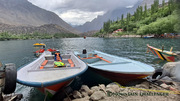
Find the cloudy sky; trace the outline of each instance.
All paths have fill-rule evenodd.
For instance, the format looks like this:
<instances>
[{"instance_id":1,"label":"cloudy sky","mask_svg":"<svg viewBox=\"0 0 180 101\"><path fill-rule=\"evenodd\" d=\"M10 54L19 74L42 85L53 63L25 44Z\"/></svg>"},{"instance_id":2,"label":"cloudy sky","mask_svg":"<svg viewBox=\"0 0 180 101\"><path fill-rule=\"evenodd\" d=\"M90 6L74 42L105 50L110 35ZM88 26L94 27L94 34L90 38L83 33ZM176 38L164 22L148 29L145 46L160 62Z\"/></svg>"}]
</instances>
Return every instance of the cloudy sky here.
<instances>
[{"instance_id":1,"label":"cloudy sky","mask_svg":"<svg viewBox=\"0 0 180 101\"><path fill-rule=\"evenodd\" d=\"M88 21L91 21L99 15L102 15L106 13L107 11L112 10L118 7L131 7L139 0L27 0L33 4L47 10L54 12L62 18L63 20L72 25L81 25Z\"/></svg>"}]
</instances>

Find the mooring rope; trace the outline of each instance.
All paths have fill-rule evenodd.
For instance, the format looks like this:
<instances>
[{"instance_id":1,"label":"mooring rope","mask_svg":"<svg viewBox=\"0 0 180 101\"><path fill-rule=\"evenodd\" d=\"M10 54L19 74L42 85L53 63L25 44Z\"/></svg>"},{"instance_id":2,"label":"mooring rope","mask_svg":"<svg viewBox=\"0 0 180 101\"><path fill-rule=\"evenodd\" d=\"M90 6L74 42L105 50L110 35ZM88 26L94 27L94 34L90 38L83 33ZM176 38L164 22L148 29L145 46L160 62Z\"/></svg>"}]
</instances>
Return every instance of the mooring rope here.
<instances>
[{"instance_id":1,"label":"mooring rope","mask_svg":"<svg viewBox=\"0 0 180 101\"><path fill-rule=\"evenodd\" d=\"M120 88L127 88L135 90L148 91L154 92L167 93L176 94L180 94L180 91L179 90L175 91L161 90L156 90L148 89L138 88L130 87L126 87L122 86L116 82L113 83L117 84Z\"/></svg>"}]
</instances>

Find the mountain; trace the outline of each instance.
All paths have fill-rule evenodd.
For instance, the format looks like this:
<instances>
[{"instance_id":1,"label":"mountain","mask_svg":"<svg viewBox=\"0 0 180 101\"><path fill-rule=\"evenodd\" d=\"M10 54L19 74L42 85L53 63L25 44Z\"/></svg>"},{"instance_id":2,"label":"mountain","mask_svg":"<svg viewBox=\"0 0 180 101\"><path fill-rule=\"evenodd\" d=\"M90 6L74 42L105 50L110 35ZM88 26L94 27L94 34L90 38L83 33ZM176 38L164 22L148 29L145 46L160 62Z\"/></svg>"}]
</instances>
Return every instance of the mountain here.
<instances>
[{"instance_id":1,"label":"mountain","mask_svg":"<svg viewBox=\"0 0 180 101\"><path fill-rule=\"evenodd\" d=\"M0 0L0 23L11 25L20 26L41 26L45 24L54 24L58 25L64 29L69 31L70 32L75 33L79 33L79 31L78 31L73 28L59 17L59 16L54 13L40 8L34 5L26 0Z\"/></svg>"},{"instance_id":2,"label":"mountain","mask_svg":"<svg viewBox=\"0 0 180 101\"><path fill-rule=\"evenodd\" d=\"M19 26L11 25L0 23L0 33L3 32L7 32L15 34L19 34L20 32L20 34L31 33L36 33L34 32L43 33L47 33L51 34L60 33L68 33L66 34L73 33L65 29L58 25L54 24L47 24L39 26Z\"/></svg>"},{"instance_id":3,"label":"mountain","mask_svg":"<svg viewBox=\"0 0 180 101\"><path fill-rule=\"evenodd\" d=\"M79 26L73 27L82 32L85 32L94 30L98 30L102 28L104 23L105 22L109 20L110 18L110 20L114 20L117 21L115 20L120 19L122 14L124 14L124 18L126 17L127 13L129 13L134 14L134 13L138 7L139 6L145 6L145 4L147 4L147 8L150 8L151 6L154 2L154 0L139 0L132 8L120 7L108 12L101 16L99 16L90 22L86 22L85 24ZM162 3L162 0L159 0L160 3ZM169 0L165 0L166 2Z\"/></svg>"},{"instance_id":4,"label":"mountain","mask_svg":"<svg viewBox=\"0 0 180 101\"><path fill-rule=\"evenodd\" d=\"M124 18L128 12L133 12L135 7L137 7L137 5L139 5L142 1L143 0L139 0L137 4L133 7L133 10L132 8L120 7L115 9L111 11L109 11L103 15L101 16L99 16L90 22L86 22L86 23L80 26L74 27L75 28L80 31L85 32L93 30L98 30L102 28L104 23L105 22L109 20L109 19L112 20L117 20L117 18L121 18L121 15L124 14Z\"/></svg>"}]
</instances>

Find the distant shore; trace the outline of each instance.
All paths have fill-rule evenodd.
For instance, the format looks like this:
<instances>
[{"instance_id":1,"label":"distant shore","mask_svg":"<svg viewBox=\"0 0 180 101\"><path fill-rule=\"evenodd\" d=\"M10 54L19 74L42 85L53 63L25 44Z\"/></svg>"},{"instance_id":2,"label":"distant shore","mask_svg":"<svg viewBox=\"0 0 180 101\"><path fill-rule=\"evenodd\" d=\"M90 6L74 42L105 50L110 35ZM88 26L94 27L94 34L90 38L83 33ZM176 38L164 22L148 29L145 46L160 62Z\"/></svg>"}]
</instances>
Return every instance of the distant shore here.
<instances>
[{"instance_id":1,"label":"distant shore","mask_svg":"<svg viewBox=\"0 0 180 101\"><path fill-rule=\"evenodd\" d=\"M107 36L110 38L114 38L123 37L141 37L141 35L120 35L116 36L111 34L112 35Z\"/></svg>"},{"instance_id":2,"label":"distant shore","mask_svg":"<svg viewBox=\"0 0 180 101\"><path fill-rule=\"evenodd\" d=\"M144 36L138 35L129 34L125 35L117 35L111 34L107 36L104 37L109 38L115 38L124 37L129 38L127 37L132 38L141 38L142 36L142 38L147 36L149 35L142 35ZM178 36L172 37L157 37L158 38L180 38L180 34L176 35ZM154 35L150 35L148 36L152 36ZM155 37L153 37L153 38L157 38Z\"/></svg>"}]
</instances>

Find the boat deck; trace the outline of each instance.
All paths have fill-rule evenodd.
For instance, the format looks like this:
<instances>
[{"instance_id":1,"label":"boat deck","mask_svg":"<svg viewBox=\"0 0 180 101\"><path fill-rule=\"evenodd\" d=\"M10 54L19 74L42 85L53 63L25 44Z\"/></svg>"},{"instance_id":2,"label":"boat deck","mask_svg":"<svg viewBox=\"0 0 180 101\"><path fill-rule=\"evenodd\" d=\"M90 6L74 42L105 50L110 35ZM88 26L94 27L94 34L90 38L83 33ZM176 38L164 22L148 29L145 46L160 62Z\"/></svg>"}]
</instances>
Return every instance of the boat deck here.
<instances>
[{"instance_id":1,"label":"boat deck","mask_svg":"<svg viewBox=\"0 0 180 101\"><path fill-rule=\"evenodd\" d=\"M63 82L63 81L71 79L85 71L87 69L87 65L82 61L75 56L72 52L67 54L62 55L62 62L65 63L65 66L58 67L54 65L54 55L48 54L50 53L46 51L45 53L44 53L38 58L34 61L27 65L22 68L19 68L17 78L20 83L32 86L34 86L34 84L38 84L38 86L45 83L52 82ZM70 61L69 63L68 60L69 58L74 65L73 66L72 68ZM43 62L46 60L49 60L45 63ZM44 65L42 65L43 63L44 63ZM43 67L43 68L40 67L44 66Z\"/></svg>"},{"instance_id":2,"label":"boat deck","mask_svg":"<svg viewBox=\"0 0 180 101\"><path fill-rule=\"evenodd\" d=\"M119 57L112 55L104 53L97 51L92 51L94 52L90 52L86 54L78 54L77 52L78 57L82 59L85 62L92 68L101 70L106 71L117 73L122 73L127 74L131 73L132 74L145 74L149 75L153 73L155 69L150 66L146 64L136 61L125 58ZM98 55L98 59L97 57Z\"/></svg>"}]
</instances>

